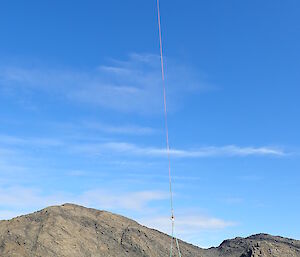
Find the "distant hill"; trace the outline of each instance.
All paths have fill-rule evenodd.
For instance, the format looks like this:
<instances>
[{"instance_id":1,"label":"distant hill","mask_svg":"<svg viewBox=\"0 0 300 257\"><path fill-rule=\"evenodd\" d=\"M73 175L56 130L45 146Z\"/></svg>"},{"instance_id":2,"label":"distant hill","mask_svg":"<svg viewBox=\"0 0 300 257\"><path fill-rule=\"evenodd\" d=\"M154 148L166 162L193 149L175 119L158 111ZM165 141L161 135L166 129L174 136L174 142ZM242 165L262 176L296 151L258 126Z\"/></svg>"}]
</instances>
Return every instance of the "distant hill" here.
<instances>
[{"instance_id":1,"label":"distant hill","mask_svg":"<svg viewBox=\"0 0 300 257\"><path fill-rule=\"evenodd\" d=\"M121 216L104 211L95 210L71 204L65 204L61 206L49 207L35 213L18 217L8 221L0 221L0 257L7 257L124 257L168 257L170 240L169 236L158 231L143 226L134 221ZM243 238L238 238L224 241L218 248L202 249L184 242L180 242L183 257L268 257L272 256L281 257L293 257L300 256L300 241L262 234Z\"/></svg>"}]
</instances>

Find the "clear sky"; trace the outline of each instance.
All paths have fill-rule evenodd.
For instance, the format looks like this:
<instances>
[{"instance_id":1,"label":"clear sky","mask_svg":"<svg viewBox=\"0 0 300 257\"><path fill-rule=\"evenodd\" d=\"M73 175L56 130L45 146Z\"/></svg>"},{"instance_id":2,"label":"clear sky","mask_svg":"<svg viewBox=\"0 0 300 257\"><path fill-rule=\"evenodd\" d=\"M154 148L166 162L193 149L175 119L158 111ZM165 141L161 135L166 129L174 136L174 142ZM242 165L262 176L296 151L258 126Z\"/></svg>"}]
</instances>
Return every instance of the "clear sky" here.
<instances>
[{"instance_id":1,"label":"clear sky","mask_svg":"<svg viewBox=\"0 0 300 257\"><path fill-rule=\"evenodd\" d=\"M168 165L165 152L162 87L161 83L157 21L155 0L127 0L29 1L1 0L0 19L0 219L4 219L52 205L70 202L123 214L149 226L169 232ZM296 0L284 1L275 0L229 1L161 0L162 26L167 79L167 97L169 113L169 124L177 232L180 238L204 247L218 245L223 239L263 232L300 239L299 211L300 207L299 109L300 53L300 2Z\"/></svg>"}]
</instances>

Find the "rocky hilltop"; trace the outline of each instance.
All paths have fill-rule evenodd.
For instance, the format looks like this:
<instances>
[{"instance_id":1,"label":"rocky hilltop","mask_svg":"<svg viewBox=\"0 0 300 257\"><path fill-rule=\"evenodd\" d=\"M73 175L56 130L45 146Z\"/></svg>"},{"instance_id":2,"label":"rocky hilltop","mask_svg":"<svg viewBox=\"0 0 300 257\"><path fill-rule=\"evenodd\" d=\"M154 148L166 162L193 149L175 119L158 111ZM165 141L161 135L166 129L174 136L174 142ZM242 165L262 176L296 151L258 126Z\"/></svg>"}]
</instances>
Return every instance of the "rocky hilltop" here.
<instances>
[{"instance_id":1,"label":"rocky hilltop","mask_svg":"<svg viewBox=\"0 0 300 257\"><path fill-rule=\"evenodd\" d=\"M50 207L28 215L18 217L8 221L0 221L0 257L7 257L124 257L164 257L169 256L169 246L170 240L169 236L158 231L143 226L134 221L121 216L104 211L100 211L71 204L63 204L65 205ZM262 234L258 234L247 238L238 238L224 241L218 248L202 249L184 242L180 242L183 257L268 257L272 256L277 257L300 257L300 241Z\"/></svg>"}]
</instances>

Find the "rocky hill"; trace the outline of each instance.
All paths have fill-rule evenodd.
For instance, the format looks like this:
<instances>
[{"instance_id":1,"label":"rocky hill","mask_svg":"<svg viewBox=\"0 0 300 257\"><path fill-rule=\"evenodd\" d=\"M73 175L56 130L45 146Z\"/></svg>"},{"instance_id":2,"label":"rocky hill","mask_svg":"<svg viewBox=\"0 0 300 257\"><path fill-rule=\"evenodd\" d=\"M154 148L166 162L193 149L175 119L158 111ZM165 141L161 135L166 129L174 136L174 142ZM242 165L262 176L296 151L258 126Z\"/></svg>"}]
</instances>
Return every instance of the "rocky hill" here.
<instances>
[{"instance_id":1,"label":"rocky hill","mask_svg":"<svg viewBox=\"0 0 300 257\"><path fill-rule=\"evenodd\" d=\"M169 256L169 246L170 240L169 236L160 232L143 226L132 220L108 212L85 208L80 206L69 204L63 204L65 205L50 207L28 215L18 217L8 221L0 221L0 257L7 257L124 257L164 257ZM300 241L262 234L258 234L247 238L238 238L224 241L218 248L202 249L184 242L180 242L183 257L268 257L272 256L281 257L293 257L300 256Z\"/></svg>"}]
</instances>

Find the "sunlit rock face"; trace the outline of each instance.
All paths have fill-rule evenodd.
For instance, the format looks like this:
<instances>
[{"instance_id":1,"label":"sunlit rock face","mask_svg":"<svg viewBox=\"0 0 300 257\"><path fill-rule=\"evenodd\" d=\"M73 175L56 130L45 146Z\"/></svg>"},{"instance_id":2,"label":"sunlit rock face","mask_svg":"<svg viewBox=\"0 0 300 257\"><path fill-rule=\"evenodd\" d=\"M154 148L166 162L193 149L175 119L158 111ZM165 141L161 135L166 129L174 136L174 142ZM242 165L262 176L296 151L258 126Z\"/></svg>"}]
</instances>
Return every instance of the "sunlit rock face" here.
<instances>
[{"instance_id":1,"label":"sunlit rock face","mask_svg":"<svg viewBox=\"0 0 300 257\"><path fill-rule=\"evenodd\" d=\"M65 205L50 207L28 215L18 217L8 221L0 221L0 256L7 257L105 257L164 257L169 256L170 238L169 236L158 231L143 226L134 221L121 216L104 211L100 211L71 204L63 204ZM181 252L183 257L269 257L293 257L300 256L300 241L260 234L245 238L238 238L224 241L218 248L202 249L187 243L180 241Z\"/></svg>"}]
</instances>

